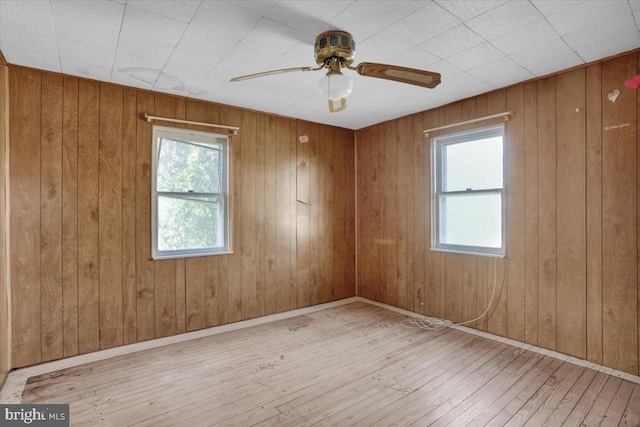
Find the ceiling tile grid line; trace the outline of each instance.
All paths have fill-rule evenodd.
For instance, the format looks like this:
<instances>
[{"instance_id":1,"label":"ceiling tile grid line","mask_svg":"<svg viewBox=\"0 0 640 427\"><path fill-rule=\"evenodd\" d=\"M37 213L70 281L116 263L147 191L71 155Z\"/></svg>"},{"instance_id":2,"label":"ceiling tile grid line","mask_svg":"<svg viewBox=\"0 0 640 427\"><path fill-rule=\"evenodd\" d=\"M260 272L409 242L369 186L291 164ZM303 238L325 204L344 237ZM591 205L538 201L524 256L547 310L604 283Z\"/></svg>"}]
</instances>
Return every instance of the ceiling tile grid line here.
<instances>
[{"instance_id":1,"label":"ceiling tile grid line","mask_svg":"<svg viewBox=\"0 0 640 427\"><path fill-rule=\"evenodd\" d=\"M421 0L399 1L369 0L254 0L146 0L42 1L0 0L0 47L9 63L273 113L355 129L435 107L640 47L640 0ZM349 31L356 43L355 65L361 62L378 62L441 73L443 82L433 89L362 76L350 70L342 72L353 80L353 90L344 111L329 114L326 100L317 94L316 85L326 71L289 73L230 83L232 77L283 68L315 66L313 47L317 34L330 30Z\"/></svg>"},{"instance_id":2,"label":"ceiling tile grid line","mask_svg":"<svg viewBox=\"0 0 640 427\"><path fill-rule=\"evenodd\" d=\"M60 71L62 71L62 65L60 59L61 58L60 47L59 43L56 43L57 52L58 58L58 62ZM49 10L51 14L52 18L52 21L53 33L55 37L55 41L57 38L55 26L55 22L53 22L53 12L51 8L51 2L49 2ZM0 17L1 15L1 9L0 11Z\"/></svg>"},{"instance_id":3,"label":"ceiling tile grid line","mask_svg":"<svg viewBox=\"0 0 640 427\"><path fill-rule=\"evenodd\" d=\"M112 63L111 68L109 79L109 81L113 81L113 74L116 60L118 52L118 48L120 45L121 36L125 18L126 10L128 6L125 3L121 20L120 27L118 34L118 42L116 45L115 53L114 55L114 59Z\"/></svg>"}]
</instances>

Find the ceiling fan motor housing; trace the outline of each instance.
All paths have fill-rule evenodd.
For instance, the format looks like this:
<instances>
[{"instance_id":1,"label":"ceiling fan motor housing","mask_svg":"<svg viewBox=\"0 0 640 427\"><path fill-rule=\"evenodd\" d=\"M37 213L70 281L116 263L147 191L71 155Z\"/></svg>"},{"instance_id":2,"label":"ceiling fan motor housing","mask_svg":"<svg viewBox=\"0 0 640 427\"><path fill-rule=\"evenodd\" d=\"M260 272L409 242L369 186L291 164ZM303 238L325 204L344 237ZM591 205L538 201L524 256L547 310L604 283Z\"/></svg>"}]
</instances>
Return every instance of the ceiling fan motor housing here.
<instances>
[{"instance_id":1,"label":"ceiling fan motor housing","mask_svg":"<svg viewBox=\"0 0 640 427\"><path fill-rule=\"evenodd\" d=\"M355 58L355 42L350 33L342 31L329 31L321 34L317 37L314 49L315 59L318 65L324 65L328 59L336 57L341 59L341 62L345 65L351 65Z\"/></svg>"}]
</instances>

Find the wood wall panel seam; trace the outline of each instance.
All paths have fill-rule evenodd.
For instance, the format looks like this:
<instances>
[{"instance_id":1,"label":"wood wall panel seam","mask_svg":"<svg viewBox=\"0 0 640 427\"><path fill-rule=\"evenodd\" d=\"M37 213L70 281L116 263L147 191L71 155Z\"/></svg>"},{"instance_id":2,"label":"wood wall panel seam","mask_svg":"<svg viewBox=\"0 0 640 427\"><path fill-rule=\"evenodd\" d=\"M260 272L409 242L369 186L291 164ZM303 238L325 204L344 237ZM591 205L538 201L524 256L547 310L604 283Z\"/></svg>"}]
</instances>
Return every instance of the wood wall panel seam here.
<instances>
[{"instance_id":1,"label":"wood wall panel seam","mask_svg":"<svg viewBox=\"0 0 640 427\"><path fill-rule=\"evenodd\" d=\"M636 157L637 153L636 140L636 126L637 110L635 90L623 86L616 103L604 102L602 113L604 130L602 143L603 193L603 244L603 297L603 361L605 365L629 372L638 372L638 315L637 299L638 291L637 262L637 215L633 211L638 208L635 202L636 192L635 184L636 168ZM625 75L634 75L637 71L637 56L633 54L617 58L602 65L602 96L607 96L612 86L617 84ZM607 127L628 123L629 126L607 130Z\"/></svg>"},{"instance_id":2,"label":"wood wall panel seam","mask_svg":"<svg viewBox=\"0 0 640 427\"><path fill-rule=\"evenodd\" d=\"M11 366L10 309L10 270L10 256L7 249L9 242L8 234L10 230L8 204L9 196L8 167L9 141L8 137L9 115L8 109L9 105L9 70L6 64L0 64L0 265L2 270L0 274L0 389L4 383Z\"/></svg>"}]
</instances>

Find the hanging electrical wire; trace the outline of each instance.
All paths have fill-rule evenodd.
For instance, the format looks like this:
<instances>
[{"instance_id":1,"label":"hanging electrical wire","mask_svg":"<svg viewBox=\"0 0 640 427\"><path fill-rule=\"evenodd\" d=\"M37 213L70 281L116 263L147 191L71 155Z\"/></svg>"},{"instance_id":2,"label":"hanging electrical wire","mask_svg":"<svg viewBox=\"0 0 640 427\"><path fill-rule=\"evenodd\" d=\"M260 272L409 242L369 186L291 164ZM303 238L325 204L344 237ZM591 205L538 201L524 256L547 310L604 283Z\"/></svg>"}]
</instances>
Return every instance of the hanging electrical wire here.
<instances>
[{"instance_id":1,"label":"hanging electrical wire","mask_svg":"<svg viewBox=\"0 0 640 427\"><path fill-rule=\"evenodd\" d=\"M481 315L474 319L458 323L454 323L449 320L430 317L412 318L405 319L401 323L402 327L413 328L418 328L431 331L443 330L452 326L461 326L475 322L481 319L487 315L494 299L497 281L497 262L498 256L496 256L494 260L494 269L493 288L489 302L485 310Z\"/></svg>"}]
</instances>

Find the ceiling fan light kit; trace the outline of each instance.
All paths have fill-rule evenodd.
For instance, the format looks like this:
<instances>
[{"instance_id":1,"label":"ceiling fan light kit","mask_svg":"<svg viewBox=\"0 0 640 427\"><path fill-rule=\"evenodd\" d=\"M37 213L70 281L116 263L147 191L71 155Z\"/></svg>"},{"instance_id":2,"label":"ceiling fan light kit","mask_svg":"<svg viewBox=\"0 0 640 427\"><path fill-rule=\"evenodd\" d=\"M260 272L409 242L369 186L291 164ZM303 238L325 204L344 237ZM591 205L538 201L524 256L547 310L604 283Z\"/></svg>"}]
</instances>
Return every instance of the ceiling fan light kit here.
<instances>
[{"instance_id":1,"label":"ceiling fan light kit","mask_svg":"<svg viewBox=\"0 0 640 427\"><path fill-rule=\"evenodd\" d=\"M318 81L318 91L320 95L326 98L330 101L338 101L351 95L353 84L352 80L350 77L343 74L340 69L341 65L339 60L335 58L332 58L330 68L325 77L324 77Z\"/></svg>"},{"instance_id":2,"label":"ceiling fan light kit","mask_svg":"<svg viewBox=\"0 0 640 427\"><path fill-rule=\"evenodd\" d=\"M351 78L341 73L337 74L328 74L320 80L318 82L318 90L320 95L325 97L330 100L337 100L348 97L352 93L353 83Z\"/></svg>"},{"instance_id":3,"label":"ceiling fan light kit","mask_svg":"<svg viewBox=\"0 0 640 427\"><path fill-rule=\"evenodd\" d=\"M435 88L440 82L441 77L439 73L391 65L364 62L355 67L351 65L355 58L355 42L349 33L342 31L330 31L320 34L315 40L314 55L319 68L305 67L300 67L269 71L232 78L232 82L239 81L276 74L298 71L317 71L323 69L328 69L327 75L318 82L318 93L329 101L329 112L338 112L346 109L346 98L352 93L353 83L350 77L342 74L341 69L345 68L355 71L361 76L372 77L429 88Z\"/></svg>"}]
</instances>

